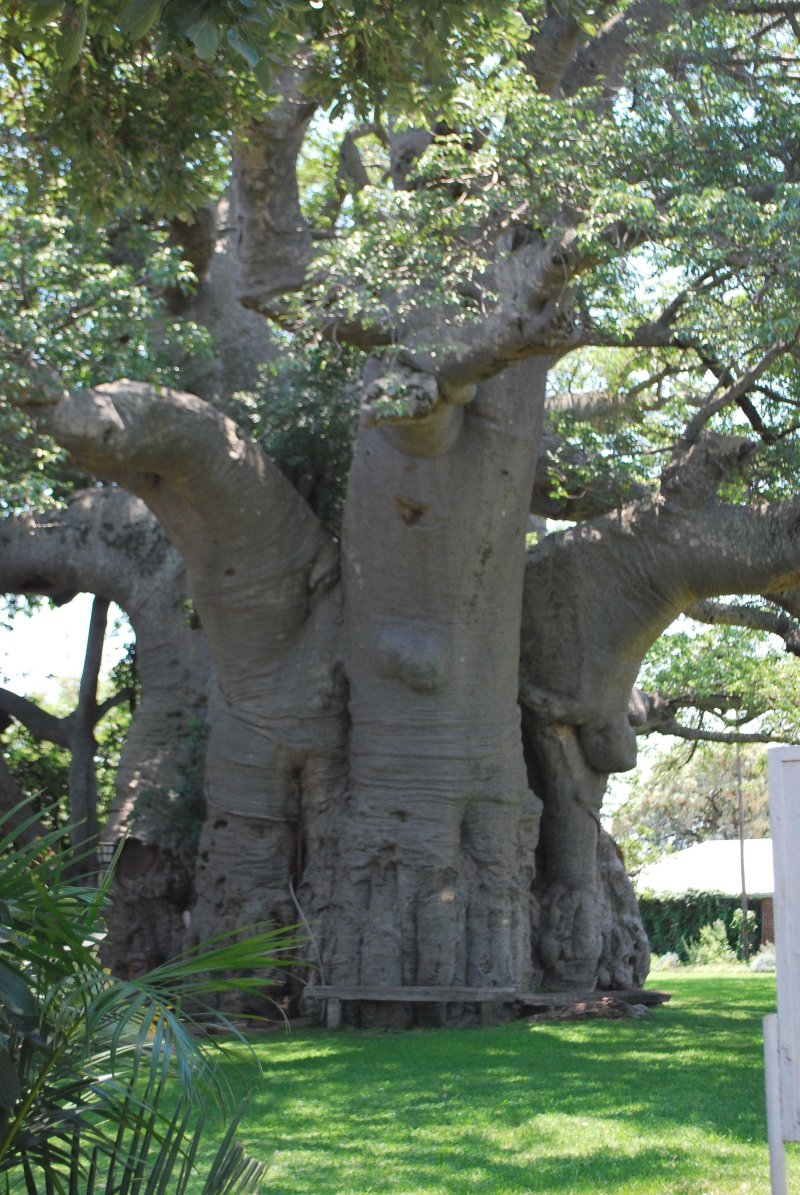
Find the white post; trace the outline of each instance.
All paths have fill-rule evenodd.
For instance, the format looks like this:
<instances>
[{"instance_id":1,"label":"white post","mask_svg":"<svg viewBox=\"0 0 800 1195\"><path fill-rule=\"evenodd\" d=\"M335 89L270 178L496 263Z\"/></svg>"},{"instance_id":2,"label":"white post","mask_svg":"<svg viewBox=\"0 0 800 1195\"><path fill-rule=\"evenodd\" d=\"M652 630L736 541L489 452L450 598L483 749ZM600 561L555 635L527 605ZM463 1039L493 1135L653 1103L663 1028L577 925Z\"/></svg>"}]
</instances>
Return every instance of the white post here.
<instances>
[{"instance_id":1,"label":"white post","mask_svg":"<svg viewBox=\"0 0 800 1195\"><path fill-rule=\"evenodd\" d=\"M778 1017L773 1014L763 1018L767 1127L771 1188L772 1195L788 1195L785 1151L781 1120L778 1037Z\"/></svg>"},{"instance_id":2,"label":"white post","mask_svg":"<svg viewBox=\"0 0 800 1195\"><path fill-rule=\"evenodd\" d=\"M765 1018L765 1051L768 1134L774 1195L786 1195L785 1161L783 1145L784 1141L800 1141L800 746L785 748L773 748L768 753L770 813L774 866L774 901L777 1001L777 1018Z\"/></svg>"}]
</instances>

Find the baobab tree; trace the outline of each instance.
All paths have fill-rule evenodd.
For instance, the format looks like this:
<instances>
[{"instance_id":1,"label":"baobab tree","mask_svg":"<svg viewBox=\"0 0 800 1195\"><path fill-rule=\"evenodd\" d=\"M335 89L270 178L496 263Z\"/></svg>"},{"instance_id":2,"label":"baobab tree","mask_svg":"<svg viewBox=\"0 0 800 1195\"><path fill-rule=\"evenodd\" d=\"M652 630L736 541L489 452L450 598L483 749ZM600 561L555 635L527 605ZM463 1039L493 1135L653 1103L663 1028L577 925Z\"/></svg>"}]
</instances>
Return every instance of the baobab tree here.
<instances>
[{"instance_id":1,"label":"baobab tree","mask_svg":"<svg viewBox=\"0 0 800 1195\"><path fill-rule=\"evenodd\" d=\"M360 411L340 528L323 522L233 414L249 410L214 383L207 396L136 380L72 374L17 324L4 333L14 403L87 474L122 487L146 505L178 554L214 667L205 771L206 812L196 862L191 934L230 929L258 918L306 919L328 980L386 986L629 984L644 978L647 954L630 895L596 820L608 773L635 762L629 695L646 648L691 601L725 593L780 593L798 584L794 500L769 501L735 481L755 455L743 424L774 454L794 433L778 422L794 391L794 275L783 247L796 213L792 100L782 71L795 43L791 11L726 14L707 4L525 8L521 15L488 5L474 30L463 29L449 7L429 28L419 4L398 5L382 28L372 8L277 17L269 7L182 9L152 3L83 22L80 6L54 6L76 44L58 84L77 100L69 120L53 120L54 30L6 22L6 38L31 48L14 87L29 101L21 127L41 180L61 168L41 155L41 140L97 170L105 150L78 147L73 120L106 96L106 141L127 169L107 178L91 202L128 206L113 252L147 255L130 237L132 204L150 204L135 226L141 237L161 212L198 272L198 292L187 304L221 345L212 294L222 248L236 262L239 303L278 326L277 344L253 347L253 363L275 352L361 353L353 383ZM539 502L548 378L572 354L609 346L634 356L636 401L618 403L616 422L671 410L660 431L665 465L602 514L571 508L580 525L524 551L532 500ZM260 100L230 65L213 65L227 23L227 41L268 90ZM396 63L380 51L402 13L418 15L425 37L401 41ZM185 126L143 109L142 82L160 80ZM200 216L199 190L227 187L223 206ZM158 169L141 131L152 121L162 130ZM432 71L448 35L452 69ZM394 72L419 50L404 89ZM231 166L210 150L224 136ZM363 55L363 78L343 51ZM319 117L334 97L336 122Z\"/></svg>"}]
</instances>

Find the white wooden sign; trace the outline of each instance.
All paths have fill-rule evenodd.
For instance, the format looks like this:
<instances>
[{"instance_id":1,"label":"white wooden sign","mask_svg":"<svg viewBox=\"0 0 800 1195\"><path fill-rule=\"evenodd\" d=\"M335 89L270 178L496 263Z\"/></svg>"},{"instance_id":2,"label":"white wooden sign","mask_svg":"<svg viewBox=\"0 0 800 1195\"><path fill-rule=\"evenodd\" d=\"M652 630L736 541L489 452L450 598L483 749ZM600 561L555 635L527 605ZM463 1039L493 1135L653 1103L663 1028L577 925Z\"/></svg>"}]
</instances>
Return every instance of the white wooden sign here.
<instances>
[{"instance_id":1,"label":"white wooden sign","mask_svg":"<svg viewBox=\"0 0 800 1195\"><path fill-rule=\"evenodd\" d=\"M773 1192L779 1195L786 1191L785 1163L783 1145L784 1141L800 1141L800 747L771 748L768 753L770 816L774 863L774 906L777 994L777 1018L765 1019L765 1059L769 1142Z\"/></svg>"}]
</instances>

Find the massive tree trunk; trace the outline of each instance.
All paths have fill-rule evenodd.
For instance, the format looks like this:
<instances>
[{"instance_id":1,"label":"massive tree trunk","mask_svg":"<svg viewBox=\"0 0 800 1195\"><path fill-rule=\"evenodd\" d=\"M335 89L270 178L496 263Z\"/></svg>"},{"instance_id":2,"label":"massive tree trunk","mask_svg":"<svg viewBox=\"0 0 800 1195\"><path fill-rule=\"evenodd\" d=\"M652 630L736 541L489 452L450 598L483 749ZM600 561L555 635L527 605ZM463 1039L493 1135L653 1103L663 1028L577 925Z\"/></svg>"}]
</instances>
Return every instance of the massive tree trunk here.
<instances>
[{"instance_id":1,"label":"massive tree trunk","mask_svg":"<svg viewBox=\"0 0 800 1195\"><path fill-rule=\"evenodd\" d=\"M541 803L528 784L522 752L517 686L525 534L542 408L546 363L522 364L489 384L466 406L438 403L389 426L377 423L370 403L359 435L343 536L344 579L338 582L338 550L288 484L229 423L193 398L125 383L62 399L47 410L49 426L86 466L123 481L151 505L187 565L191 595L215 659L218 684L211 702L206 777L207 812L198 859L191 934L202 936L267 916L285 922L308 918L326 977L365 983L531 985L540 971L535 946L534 860Z\"/></svg>"},{"instance_id":2,"label":"massive tree trunk","mask_svg":"<svg viewBox=\"0 0 800 1195\"><path fill-rule=\"evenodd\" d=\"M43 411L48 425L86 467L126 482L156 513L186 565L189 589L216 665L205 773L206 818L200 843L190 938L233 929L264 917L285 923L304 918L313 938L312 952L326 980L371 985L576 985L641 983L648 952L627 879L598 822L608 772L632 766L636 748L627 705L642 654L673 617L694 598L717 592L787 588L799 577L795 506L750 510L725 506L715 495L721 475L742 450L742 442L711 437L683 448L664 475L661 494L547 540L524 559L524 536L537 456L546 362L534 358L448 403L400 369L369 383L353 466L341 548L324 531L300 497L231 422L192 397L125 382L58 399ZM521 730L517 688L526 710Z\"/></svg>"},{"instance_id":3,"label":"massive tree trunk","mask_svg":"<svg viewBox=\"0 0 800 1195\"><path fill-rule=\"evenodd\" d=\"M477 399L464 408L450 405L397 427L361 426L351 477L343 539L345 610L344 668L349 690L349 782L345 800L332 820L328 857L311 860L308 882L328 980L381 984L488 984L526 986L533 982L531 889L541 801L530 790L523 765L517 692L518 642L527 516L543 400L545 365L527 363L484 386Z\"/></svg>"},{"instance_id":4,"label":"massive tree trunk","mask_svg":"<svg viewBox=\"0 0 800 1195\"><path fill-rule=\"evenodd\" d=\"M522 625L521 680L526 749L534 784L544 797L541 850L542 867L537 882L542 906L540 940L547 985L564 986L594 982L600 970L638 968L642 950L641 930L620 905L614 940L615 958L608 958L603 891L610 889L598 881L599 814L609 772L632 769L636 760L636 713L629 709L632 690L645 652L677 615L698 598L724 593L763 593L795 585L800 574L800 543L797 502L754 508L727 506L715 493L723 477L750 448L744 439L709 435L700 440L680 444L664 474L658 494L544 540L528 557Z\"/></svg>"}]
</instances>

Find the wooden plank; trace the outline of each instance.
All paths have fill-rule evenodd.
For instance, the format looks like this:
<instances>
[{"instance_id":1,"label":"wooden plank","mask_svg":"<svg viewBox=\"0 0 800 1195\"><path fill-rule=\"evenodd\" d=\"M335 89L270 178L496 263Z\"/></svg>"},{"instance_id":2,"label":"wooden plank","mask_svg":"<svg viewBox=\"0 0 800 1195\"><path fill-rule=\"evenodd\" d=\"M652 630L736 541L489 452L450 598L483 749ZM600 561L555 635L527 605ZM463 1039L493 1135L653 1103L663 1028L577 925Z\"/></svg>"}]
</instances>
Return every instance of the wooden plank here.
<instances>
[{"instance_id":1,"label":"wooden plank","mask_svg":"<svg viewBox=\"0 0 800 1195\"><path fill-rule=\"evenodd\" d=\"M380 1002L424 1002L445 1003L515 1001L517 992L512 988L443 988L407 986L399 987L373 987L326 985L309 985L308 995L325 1000Z\"/></svg>"},{"instance_id":2,"label":"wooden plank","mask_svg":"<svg viewBox=\"0 0 800 1195\"><path fill-rule=\"evenodd\" d=\"M326 1015L326 1027L329 1029L335 1029L340 1027L341 1023L341 1000L334 998L328 998L325 1011Z\"/></svg>"},{"instance_id":3,"label":"wooden plank","mask_svg":"<svg viewBox=\"0 0 800 1195\"><path fill-rule=\"evenodd\" d=\"M520 1004L532 1006L551 1006L568 1004L596 998L598 993L594 990L587 989L569 992L565 991L540 992L532 993L521 993L517 998Z\"/></svg>"},{"instance_id":4,"label":"wooden plank","mask_svg":"<svg viewBox=\"0 0 800 1195\"><path fill-rule=\"evenodd\" d=\"M671 999L671 993L650 989L604 990L585 990L521 993L516 997L520 1004L541 1007L555 1006L607 998L615 998L633 1004L643 1004L649 1006L661 1005Z\"/></svg>"}]
</instances>

